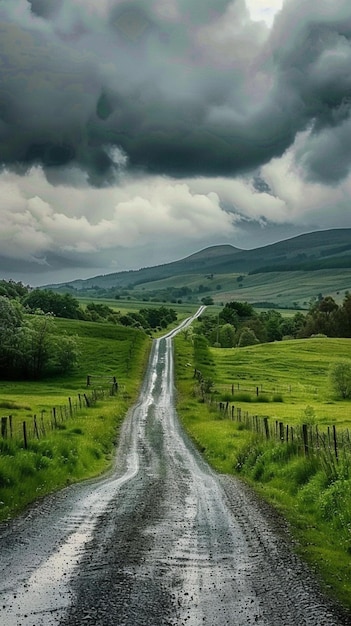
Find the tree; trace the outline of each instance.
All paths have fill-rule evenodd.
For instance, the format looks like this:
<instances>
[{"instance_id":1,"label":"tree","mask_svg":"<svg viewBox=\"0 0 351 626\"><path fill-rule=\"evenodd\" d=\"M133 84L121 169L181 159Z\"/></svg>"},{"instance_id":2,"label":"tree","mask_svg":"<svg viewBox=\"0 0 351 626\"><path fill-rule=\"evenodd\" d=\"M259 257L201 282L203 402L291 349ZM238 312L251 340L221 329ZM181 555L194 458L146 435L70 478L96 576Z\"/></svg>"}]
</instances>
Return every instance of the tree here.
<instances>
[{"instance_id":1,"label":"tree","mask_svg":"<svg viewBox=\"0 0 351 626\"><path fill-rule=\"evenodd\" d=\"M51 358L54 370L62 373L71 372L78 363L80 354L78 341L78 337L65 335L61 335L58 337L52 337L52 346L53 354Z\"/></svg>"},{"instance_id":2,"label":"tree","mask_svg":"<svg viewBox=\"0 0 351 626\"><path fill-rule=\"evenodd\" d=\"M229 323L235 323L238 317L244 319L246 319L257 316L256 315L255 311L251 304L247 302L232 301L228 303L227 302L223 310L219 315Z\"/></svg>"},{"instance_id":3,"label":"tree","mask_svg":"<svg viewBox=\"0 0 351 626\"><path fill-rule=\"evenodd\" d=\"M45 375L49 375L71 371L77 363L79 354L77 337L64 334L55 335L55 326L53 318L47 315L36 316L26 322L22 340L23 350L23 354L20 374L37 379Z\"/></svg>"},{"instance_id":4,"label":"tree","mask_svg":"<svg viewBox=\"0 0 351 626\"><path fill-rule=\"evenodd\" d=\"M331 366L330 371L330 378L332 385L334 389L342 398L346 399L351 397L351 361L342 360L335 363Z\"/></svg>"},{"instance_id":5,"label":"tree","mask_svg":"<svg viewBox=\"0 0 351 626\"><path fill-rule=\"evenodd\" d=\"M246 327L244 327L241 332L239 337L238 346L239 347L244 347L246 346L258 344L259 342L254 332L250 329Z\"/></svg>"},{"instance_id":6,"label":"tree","mask_svg":"<svg viewBox=\"0 0 351 626\"><path fill-rule=\"evenodd\" d=\"M59 294L49 290L45 290L35 289L23 298L23 305L32 312L41 311L44 313L51 313L58 317L77 319L80 317L80 309L78 300L74 298L71 294Z\"/></svg>"},{"instance_id":7,"label":"tree","mask_svg":"<svg viewBox=\"0 0 351 626\"><path fill-rule=\"evenodd\" d=\"M282 340L283 332L281 327L283 320L282 315L278 312L274 310L270 310L262 313L261 312L260 319L265 326L267 341L271 342L273 341Z\"/></svg>"},{"instance_id":8,"label":"tree","mask_svg":"<svg viewBox=\"0 0 351 626\"><path fill-rule=\"evenodd\" d=\"M202 298L201 297L201 301L204 305L209 306L207 305L212 305L214 304L214 300L213 299L211 296L207 296Z\"/></svg>"},{"instance_id":9,"label":"tree","mask_svg":"<svg viewBox=\"0 0 351 626\"><path fill-rule=\"evenodd\" d=\"M230 324L225 324L219 328L219 343L222 348L230 348L234 347L235 343L235 336L236 338L235 328Z\"/></svg>"},{"instance_id":10,"label":"tree","mask_svg":"<svg viewBox=\"0 0 351 626\"><path fill-rule=\"evenodd\" d=\"M21 344L23 321L22 307L16 300L10 300L4 296L0 296L0 371L3 375L8 376L12 374L16 369L21 361L22 357L23 348Z\"/></svg>"},{"instance_id":11,"label":"tree","mask_svg":"<svg viewBox=\"0 0 351 626\"><path fill-rule=\"evenodd\" d=\"M28 322L26 328L25 341L26 347L23 365L24 372L31 377L39 378L48 367L49 360L53 353L53 348L51 336L53 329L53 320L49 315L43 316L36 316Z\"/></svg>"}]
</instances>

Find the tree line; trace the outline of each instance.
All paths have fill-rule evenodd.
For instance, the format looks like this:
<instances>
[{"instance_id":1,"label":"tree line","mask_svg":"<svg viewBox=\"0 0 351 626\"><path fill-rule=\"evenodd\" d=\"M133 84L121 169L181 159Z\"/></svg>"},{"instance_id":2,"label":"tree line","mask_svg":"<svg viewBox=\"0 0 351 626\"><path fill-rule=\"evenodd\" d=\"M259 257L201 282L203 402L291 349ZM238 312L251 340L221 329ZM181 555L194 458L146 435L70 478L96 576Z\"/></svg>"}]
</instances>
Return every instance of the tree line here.
<instances>
[{"instance_id":1,"label":"tree line","mask_svg":"<svg viewBox=\"0 0 351 626\"><path fill-rule=\"evenodd\" d=\"M162 306L158 308L145 308L124 315L102 303L88 303L84 310L71 294L59 294L49 290L32 289L11 281L0 281L0 377L5 379L26 378L35 379L68 372L74 368L79 358L79 344L78 337L62 333L58 336L53 317L99 322L108 322L137 328L149 333L153 330L165 328L177 319L177 314L173 309Z\"/></svg>"},{"instance_id":2,"label":"tree line","mask_svg":"<svg viewBox=\"0 0 351 626\"><path fill-rule=\"evenodd\" d=\"M52 317L48 315L36 316L25 316L23 306L15 299L11 299L6 296L0 296L0 376L5 379L18 378L40 378L44 376L66 372L70 370L76 365L79 354L78 343L75 337L63 334L57 335Z\"/></svg>"},{"instance_id":3,"label":"tree line","mask_svg":"<svg viewBox=\"0 0 351 626\"><path fill-rule=\"evenodd\" d=\"M174 309L163 306L156 308L142 308L138 311L123 314L102 303L90 302L83 308L77 299L70 293L61 294L48 289L34 289L19 282L1 280L0 285L0 295L11 300L16 300L23 308L24 313L40 315L49 315L69 319L100 322L100 321L136 327L146 331L165 328L177 319L177 315Z\"/></svg>"},{"instance_id":4,"label":"tree line","mask_svg":"<svg viewBox=\"0 0 351 626\"><path fill-rule=\"evenodd\" d=\"M291 317L284 317L277 310L270 310L258 313L250 303L235 301L227 303L217 315L205 313L198 320L197 332L205 336L210 345L224 348L239 347L274 341L280 341L284 339L305 338L317 335L324 335L330 337L351 337L351 293L346 293L343 303L339 306L331 296L327 296L312 304L307 314L297 313Z\"/></svg>"}]
</instances>

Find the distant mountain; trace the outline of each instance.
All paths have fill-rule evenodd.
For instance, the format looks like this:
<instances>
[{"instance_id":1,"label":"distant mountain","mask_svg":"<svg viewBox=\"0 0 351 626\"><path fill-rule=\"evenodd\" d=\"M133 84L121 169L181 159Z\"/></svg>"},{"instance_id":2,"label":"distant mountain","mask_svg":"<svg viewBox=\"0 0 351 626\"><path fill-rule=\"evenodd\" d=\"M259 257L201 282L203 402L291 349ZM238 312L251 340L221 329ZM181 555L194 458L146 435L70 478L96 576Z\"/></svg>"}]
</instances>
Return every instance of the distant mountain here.
<instances>
[{"instance_id":1,"label":"distant mountain","mask_svg":"<svg viewBox=\"0 0 351 626\"><path fill-rule=\"evenodd\" d=\"M228 245L213 246L195 253L183 259L159 266L142 268L138 270L118 272L99 276L83 280L77 280L56 285L46 285L50 288L62 290L71 288L80 291L93 288L108 289L114 287L118 289L123 289L154 282L171 277L192 275L249 273L254 274L258 273L296 271L311 271L338 268L351 268L351 228L311 232L266 246L250 250L244 250Z\"/></svg>"},{"instance_id":2,"label":"distant mountain","mask_svg":"<svg viewBox=\"0 0 351 626\"><path fill-rule=\"evenodd\" d=\"M210 247L195 253L183 259L166 264L152 267L148 267L137 270L124 271L120 272L97 276L89 279L75 280L69 282L52 285L47 285L44 287L55 288L70 287L79 290L88 289L92 287L98 287L106 289L113 287L122 288L152 282L177 275L183 275L200 273L213 272L215 267L220 263L224 263L243 251L230 245L219 245Z\"/></svg>"}]
</instances>

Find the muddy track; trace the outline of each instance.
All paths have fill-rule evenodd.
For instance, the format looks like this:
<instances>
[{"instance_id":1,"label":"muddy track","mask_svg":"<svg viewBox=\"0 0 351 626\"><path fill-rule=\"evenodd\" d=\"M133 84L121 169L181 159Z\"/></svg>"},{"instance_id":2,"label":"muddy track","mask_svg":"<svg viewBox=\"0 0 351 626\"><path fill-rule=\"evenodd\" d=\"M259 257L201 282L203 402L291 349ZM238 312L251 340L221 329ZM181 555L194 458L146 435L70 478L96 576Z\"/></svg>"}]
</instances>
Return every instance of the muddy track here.
<instances>
[{"instance_id":1,"label":"muddy track","mask_svg":"<svg viewBox=\"0 0 351 626\"><path fill-rule=\"evenodd\" d=\"M167 625L210 626L345 626L351 624L351 618L338 611L321 593L309 570L293 555L287 535L268 507L260 504L250 491L235 479L214 474L198 453L181 428L174 409L172 338L174 332L155 342L139 400L127 417L122 430L115 471L105 479L71 487L47 499L13 522L0 526L0 624L6 626L111 626L163 626Z\"/></svg>"}]
</instances>

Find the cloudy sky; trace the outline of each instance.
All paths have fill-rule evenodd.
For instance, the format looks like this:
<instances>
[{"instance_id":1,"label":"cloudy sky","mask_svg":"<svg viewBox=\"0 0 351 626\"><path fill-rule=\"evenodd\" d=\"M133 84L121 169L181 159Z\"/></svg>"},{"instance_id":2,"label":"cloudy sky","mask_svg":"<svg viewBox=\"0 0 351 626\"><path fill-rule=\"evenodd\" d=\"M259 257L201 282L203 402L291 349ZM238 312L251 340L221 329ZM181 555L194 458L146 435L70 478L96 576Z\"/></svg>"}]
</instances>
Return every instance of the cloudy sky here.
<instances>
[{"instance_id":1,"label":"cloudy sky","mask_svg":"<svg viewBox=\"0 0 351 626\"><path fill-rule=\"evenodd\" d=\"M173 261L212 244L227 243L244 248L253 248L308 231L351 226L351 0L135 0L0 0L0 276L38 285Z\"/></svg>"}]
</instances>

